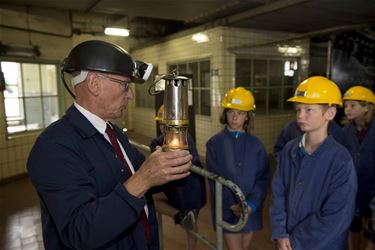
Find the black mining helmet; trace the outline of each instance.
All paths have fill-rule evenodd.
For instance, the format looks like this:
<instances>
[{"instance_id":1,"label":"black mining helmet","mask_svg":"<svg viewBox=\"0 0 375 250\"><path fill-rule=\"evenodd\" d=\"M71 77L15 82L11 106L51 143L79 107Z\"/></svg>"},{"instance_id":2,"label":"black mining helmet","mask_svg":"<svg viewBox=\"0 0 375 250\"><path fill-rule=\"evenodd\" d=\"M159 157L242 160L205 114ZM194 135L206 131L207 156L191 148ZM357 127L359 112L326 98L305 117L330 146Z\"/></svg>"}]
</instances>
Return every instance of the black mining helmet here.
<instances>
[{"instance_id":1,"label":"black mining helmet","mask_svg":"<svg viewBox=\"0 0 375 250\"><path fill-rule=\"evenodd\" d=\"M86 41L79 44L72 49L67 58L65 58L61 66L61 74L63 82L69 93L73 95L67 85L64 78L64 72L71 73L76 71L87 70L96 71L127 76L131 78L132 82L137 83L144 83L150 75L153 67L152 64L145 63L141 61L133 61L131 57L126 50L115 44L97 40L89 40L91 41Z\"/></svg>"}]
</instances>

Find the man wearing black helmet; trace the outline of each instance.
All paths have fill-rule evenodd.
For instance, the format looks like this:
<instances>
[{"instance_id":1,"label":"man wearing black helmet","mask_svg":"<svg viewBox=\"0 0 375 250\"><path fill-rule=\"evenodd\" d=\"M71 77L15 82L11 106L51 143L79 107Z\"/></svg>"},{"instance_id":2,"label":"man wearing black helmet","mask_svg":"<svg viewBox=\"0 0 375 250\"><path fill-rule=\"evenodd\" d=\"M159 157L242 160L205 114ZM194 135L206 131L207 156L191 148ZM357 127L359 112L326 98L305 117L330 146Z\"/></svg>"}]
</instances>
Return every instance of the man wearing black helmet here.
<instances>
[{"instance_id":1,"label":"man wearing black helmet","mask_svg":"<svg viewBox=\"0 0 375 250\"><path fill-rule=\"evenodd\" d=\"M38 193L41 202L44 249L158 249L157 225L154 206L150 195L153 187L175 180L188 176L191 163L191 155L186 151L162 152L158 150L147 159L130 145L127 137L110 120L120 118L129 101L133 99L133 94L129 84L133 82L143 82L150 70L147 64L134 62L125 50L116 45L100 41L86 41L74 47L62 66L62 71L71 74L76 97L74 103L60 120L50 125L38 138L29 156L27 165L29 176Z\"/></svg>"}]
</instances>

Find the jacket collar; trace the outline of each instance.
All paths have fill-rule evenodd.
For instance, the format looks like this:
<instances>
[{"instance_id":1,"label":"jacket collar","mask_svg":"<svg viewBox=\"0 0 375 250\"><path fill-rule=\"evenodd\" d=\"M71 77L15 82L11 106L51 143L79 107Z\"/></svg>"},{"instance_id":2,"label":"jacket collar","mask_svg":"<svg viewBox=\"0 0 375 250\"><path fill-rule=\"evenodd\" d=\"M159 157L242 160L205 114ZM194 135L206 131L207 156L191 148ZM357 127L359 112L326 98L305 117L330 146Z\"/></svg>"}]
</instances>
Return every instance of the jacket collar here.
<instances>
[{"instance_id":1,"label":"jacket collar","mask_svg":"<svg viewBox=\"0 0 375 250\"><path fill-rule=\"evenodd\" d=\"M323 142L312 154L307 154L306 152L306 155L310 157L314 157L320 154L321 151L325 150L325 148L330 147L332 147L334 143L334 139L333 139L332 135L328 135ZM293 152L293 156L295 157L299 154L297 153L301 153L301 147L302 147L304 152L304 148L302 146L302 142L303 136L302 134L297 140L298 143L295 143L295 144L292 150Z\"/></svg>"},{"instance_id":2,"label":"jacket collar","mask_svg":"<svg viewBox=\"0 0 375 250\"><path fill-rule=\"evenodd\" d=\"M66 117L73 126L75 127L82 137L87 138L93 136L98 133L100 134L100 133L90 122L74 105L70 105L72 106L66 111Z\"/></svg>"}]
</instances>

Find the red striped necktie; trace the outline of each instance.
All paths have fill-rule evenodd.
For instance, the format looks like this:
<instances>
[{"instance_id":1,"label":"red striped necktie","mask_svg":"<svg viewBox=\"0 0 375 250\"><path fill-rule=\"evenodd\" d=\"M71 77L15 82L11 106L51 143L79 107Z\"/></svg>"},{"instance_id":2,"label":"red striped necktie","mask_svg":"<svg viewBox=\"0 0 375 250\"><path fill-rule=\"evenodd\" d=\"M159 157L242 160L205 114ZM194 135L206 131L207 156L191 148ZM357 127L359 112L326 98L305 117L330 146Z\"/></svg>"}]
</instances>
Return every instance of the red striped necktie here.
<instances>
[{"instance_id":1,"label":"red striped necktie","mask_svg":"<svg viewBox=\"0 0 375 250\"><path fill-rule=\"evenodd\" d=\"M116 135L109 124L107 124L106 131L105 131L107 134L118 158L122 161L124 169L126 170L129 176L133 175L132 174L131 170L126 160L125 159L124 155L117 140L117 136ZM151 239L151 230L150 225L144 208L141 212L140 217L142 224L144 232L144 234L148 243L150 243Z\"/></svg>"}]
</instances>

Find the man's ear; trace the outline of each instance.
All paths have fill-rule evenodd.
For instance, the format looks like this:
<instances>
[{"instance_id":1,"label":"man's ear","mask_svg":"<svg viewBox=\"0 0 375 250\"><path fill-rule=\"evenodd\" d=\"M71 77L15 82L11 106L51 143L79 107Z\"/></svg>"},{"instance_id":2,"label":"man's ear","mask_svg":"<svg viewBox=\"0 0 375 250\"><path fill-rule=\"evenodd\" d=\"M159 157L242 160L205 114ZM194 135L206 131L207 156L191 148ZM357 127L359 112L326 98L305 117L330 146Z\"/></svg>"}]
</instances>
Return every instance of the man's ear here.
<instances>
[{"instance_id":1,"label":"man's ear","mask_svg":"<svg viewBox=\"0 0 375 250\"><path fill-rule=\"evenodd\" d=\"M87 88L89 92L90 93L95 96L97 96L99 94L100 90L100 83L99 78L95 73L89 72L86 79L87 84Z\"/></svg>"},{"instance_id":2,"label":"man's ear","mask_svg":"<svg viewBox=\"0 0 375 250\"><path fill-rule=\"evenodd\" d=\"M337 112L337 110L335 106L330 106L325 112L324 114L328 121L329 120L333 120Z\"/></svg>"}]
</instances>

